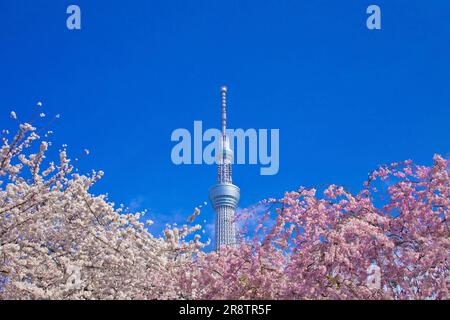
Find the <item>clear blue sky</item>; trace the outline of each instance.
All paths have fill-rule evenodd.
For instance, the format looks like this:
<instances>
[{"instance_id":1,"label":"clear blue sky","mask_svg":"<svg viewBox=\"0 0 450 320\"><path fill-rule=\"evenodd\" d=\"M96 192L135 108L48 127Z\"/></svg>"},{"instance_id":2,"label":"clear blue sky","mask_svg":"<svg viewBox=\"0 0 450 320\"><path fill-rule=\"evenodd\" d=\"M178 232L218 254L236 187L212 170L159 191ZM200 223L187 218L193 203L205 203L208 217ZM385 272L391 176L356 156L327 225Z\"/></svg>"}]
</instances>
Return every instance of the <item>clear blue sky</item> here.
<instances>
[{"instance_id":1,"label":"clear blue sky","mask_svg":"<svg viewBox=\"0 0 450 320\"><path fill-rule=\"evenodd\" d=\"M434 152L450 156L450 2L442 0L427 1L423 0L261 1L167 0L161 1L16 0L0 2L0 103L1 109L0 128L10 127L9 111L14 110L23 118L28 118L37 101L42 101L47 115L59 113L63 116L54 126L54 151L65 142L73 158L87 148L92 154L80 164L80 170L101 169L107 174L93 191L109 193L112 200L140 209L148 208L151 216L164 221L183 221L195 206L207 200L208 188L215 183L215 166L174 166L171 161L171 132L178 127L192 129L194 120L202 120L205 127L219 127L219 88L223 83L229 86L229 125L235 128L280 128L280 172L274 176L259 176L259 166L237 166L234 171L234 182L241 187L241 205L245 207L267 197L277 197L302 185L311 187L334 183L344 185L354 192L358 191L367 175L376 165L410 158L419 163L430 164ZM376 3L382 8L382 31L370 31L365 27L366 7ZM69 31L66 27L66 7L71 4L80 5L82 13L82 31ZM211 224L213 216L209 205L200 216Z\"/></svg>"}]
</instances>

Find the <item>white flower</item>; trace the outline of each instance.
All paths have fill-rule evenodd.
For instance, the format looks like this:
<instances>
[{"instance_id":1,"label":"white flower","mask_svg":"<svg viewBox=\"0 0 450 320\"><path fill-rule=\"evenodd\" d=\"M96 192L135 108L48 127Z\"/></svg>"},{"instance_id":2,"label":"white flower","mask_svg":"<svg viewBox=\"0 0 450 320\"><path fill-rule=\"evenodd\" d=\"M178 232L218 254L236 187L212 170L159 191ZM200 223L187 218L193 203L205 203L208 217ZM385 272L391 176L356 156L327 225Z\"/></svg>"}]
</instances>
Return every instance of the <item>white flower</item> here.
<instances>
[{"instance_id":1,"label":"white flower","mask_svg":"<svg viewBox=\"0 0 450 320\"><path fill-rule=\"evenodd\" d=\"M194 210L194 211L188 219L188 222L193 222L195 219L200 213L201 212L199 208L197 206Z\"/></svg>"},{"instance_id":2,"label":"white flower","mask_svg":"<svg viewBox=\"0 0 450 320\"><path fill-rule=\"evenodd\" d=\"M42 118L45 117L45 113L40 113L40 115L38 115Z\"/></svg>"},{"instance_id":3,"label":"white flower","mask_svg":"<svg viewBox=\"0 0 450 320\"><path fill-rule=\"evenodd\" d=\"M17 115L16 115L15 111L12 111L11 110L10 115L12 119L17 119Z\"/></svg>"},{"instance_id":4,"label":"white flower","mask_svg":"<svg viewBox=\"0 0 450 320\"><path fill-rule=\"evenodd\" d=\"M40 100L38 103L37 101L37 106L40 107L42 106L42 102Z\"/></svg>"},{"instance_id":5,"label":"white flower","mask_svg":"<svg viewBox=\"0 0 450 320\"><path fill-rule=\"evenodd\" d=\"M68 162L67 157L66 151L61 151L60 154L60 162L62 163L66 163Z\"/></svg>"},{"instance_id":6,"label":"white flower","mask_svg":"<svg viewBox=\"0 0 450 320\"><path fill-rule=\"evenodd\" d=\"M20 124L20 129L24 132L33 131L37 128L34 128L31 124L27 123Z\"/></svg>"},{"instance_id":7,"label":"white flower","mask_svg":"<svg viewBox=\"0 0 450 320\"><path fill-rule=\"evenodd\" d=\"M48 145L47 142L43 141L42 140L40 147L40 151L42 152L47 150L48 149Z\"/></svg>"}]
</instances>

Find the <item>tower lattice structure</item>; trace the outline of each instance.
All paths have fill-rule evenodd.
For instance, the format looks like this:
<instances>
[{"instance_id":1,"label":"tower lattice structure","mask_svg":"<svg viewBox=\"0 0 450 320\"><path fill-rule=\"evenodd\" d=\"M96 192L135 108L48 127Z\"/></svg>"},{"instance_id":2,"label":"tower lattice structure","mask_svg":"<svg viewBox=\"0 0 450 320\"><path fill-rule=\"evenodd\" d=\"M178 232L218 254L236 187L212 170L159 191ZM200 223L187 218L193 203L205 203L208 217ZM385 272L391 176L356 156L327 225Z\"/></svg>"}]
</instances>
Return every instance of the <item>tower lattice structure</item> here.
<instances>
[{"instance_id":1,"label":"tower lattice structure","mask_svg":"<svg viewBox=\"0 0 450 320\"><path fill-rule=\"evenodd\" d=\"M240 198L240 189L232 183L232 165L233 153L230 147L230 143L226 133L227 115L226 116L227 102L227 87L221 87L221 126L220 147L217 156L217 183L209 190L209 198L216 213L215 228L215 247L217 251L223 246L236 245L236 240L235 212Z\"/></svg>"}]
</instances>

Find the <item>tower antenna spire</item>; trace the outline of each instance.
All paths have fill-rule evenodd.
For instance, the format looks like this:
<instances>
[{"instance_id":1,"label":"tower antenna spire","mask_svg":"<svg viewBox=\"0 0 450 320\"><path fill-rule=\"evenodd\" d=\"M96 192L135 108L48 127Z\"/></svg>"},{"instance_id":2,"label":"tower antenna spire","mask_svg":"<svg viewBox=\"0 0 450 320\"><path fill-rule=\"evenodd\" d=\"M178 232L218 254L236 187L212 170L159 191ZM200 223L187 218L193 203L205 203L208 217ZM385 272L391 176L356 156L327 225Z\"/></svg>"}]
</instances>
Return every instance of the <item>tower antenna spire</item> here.
<instances>
[{"instance_id":1,"label":"tower antenna spire","mask_svg":"<svg viewBox=\"0 0 450 320\"><path fill-rule=\"evenodd\" d=\"M222 106L221 116L222 122L222 134L225 135L226 135L226 116L227 96L227 92L228 90L226 86L222 86L221 88Z\"/></svg>"}]
</instances>

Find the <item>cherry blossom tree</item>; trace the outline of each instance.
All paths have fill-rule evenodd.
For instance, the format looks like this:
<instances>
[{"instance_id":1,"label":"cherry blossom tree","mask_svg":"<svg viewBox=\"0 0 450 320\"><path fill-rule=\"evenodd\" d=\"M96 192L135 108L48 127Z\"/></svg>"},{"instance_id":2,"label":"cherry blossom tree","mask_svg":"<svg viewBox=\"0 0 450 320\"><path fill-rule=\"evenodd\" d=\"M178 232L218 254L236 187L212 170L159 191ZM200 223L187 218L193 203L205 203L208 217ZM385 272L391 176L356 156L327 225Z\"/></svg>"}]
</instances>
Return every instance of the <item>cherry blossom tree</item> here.
<instances>
[{"instance_id":1,"label":"cherry blossom tree","mask_svg":"<svg viewBox=\"0 0 450 320\"><path fill-rule=\"evenodd\" d=\"M448 219L450 200L449 161L435 154L433 167L416 166L410 161L383 166L371 173L362 191L354 196L342 187L332 185L325 189L322 197L318 197L317 190L302 188L295 192L286 193L281 200L270 199L259 204L257 210L247 210L240 219L248 220L255 213L263 217L257 218L256 235L236 248L227 248L219 253L200 253L188 268L191 272L180 273L183 278L184 288L192 298L219 299L223 298L270 299L449 299L449 264L450 237ZM386 188L385 192L377 190L377 182ZM274 216L274 223L268 223L270 216Z\"/></svg>"},{"instance_id":2,"label":"cherry blossom tree","mask_svg":"<svg viewBox=\"0 0 450 320\"><path fill-rule=\"evenodd\" d=\"M370 174L361 191L355 195L339 186L331 185L321 192L304 188L286 194L280 199L267 199L253 207L241 211L237 219L242 228L240 244L214 252L206 252L198 231L200 226L191 224L199 213L199 208L188 219L189 223L180 227L168 225L163 236L154 236L146 229L145 212L130 213L124 206L117 207L104 195L94 195L89 190L103 175L102 170L83 175L75 171L75 162L68 159L66 148L60 149L58 162L46 162L46 153L51 144L47 139L49 132L40 137L44 128L38 130L32 122L20 123L13 111L10 116L18 122L18 133L12 136L6 129L2 133L2 145L0 149L0 299L449 299L449 264L450 237L448 219L450 200L449 161L435 154L432 167L418 166L409 161L382 166Z\"/></svg>"},{"instance_id":3,"label":"cherry blossom tree","mask_svg":"<svg viewBox=\"0 0 450 320\"><path fill-rule=\"evenodd\" d=\"M185 241L187 236L198 230L199 226L166 229L164 238L150 235L140 217L146 212L131 214L107 201L106 195L95 196L89 192L90 187L103 176L101 170L88 175L80 175L74 171L74 164L67 158L66 149L61 150L58 163L50 162L47 167L41 168L50 142L41 140L36 128L30 123L21 123L16 135L9 139L9 132L5 130L2 135L3 145L0 150L0 270L3 281L0 290L0 298L6 299L167 299L179 297L178 286L172 274L176 264L182 264L185 259L192 259L192 255L204 246L197 235L193 240ZM13 111L10 116L17 120L17 116ZM32 151L37 144L37 151Z\"/></svg>"}]
</instances>

